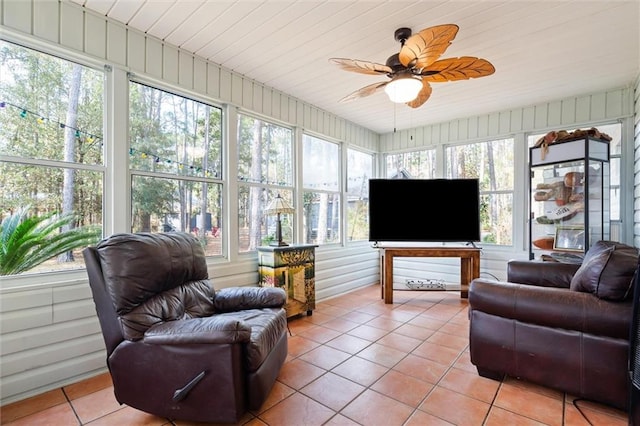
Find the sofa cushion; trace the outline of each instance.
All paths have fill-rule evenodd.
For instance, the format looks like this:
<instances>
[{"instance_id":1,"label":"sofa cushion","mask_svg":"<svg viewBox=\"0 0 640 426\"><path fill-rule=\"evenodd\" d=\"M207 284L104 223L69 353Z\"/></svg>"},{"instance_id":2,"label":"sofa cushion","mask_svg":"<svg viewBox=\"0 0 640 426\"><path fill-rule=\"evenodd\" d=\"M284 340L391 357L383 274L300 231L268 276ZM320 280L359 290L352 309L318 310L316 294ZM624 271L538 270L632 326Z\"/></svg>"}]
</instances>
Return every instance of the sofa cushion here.
<instances>
[{"instance_id":1,"label":"sofa cushion","mask_svg":"<svg viewBox=\"0 0 640 426\"><path fill-rule=\"evenodd\" d=\"M587 252L583 262L571 281L570 290L592 293L601 299L613 301L622 301L631 296L632 292L633 277L638 266L638 249L621 243L603 240L596 242Z\"/></svg>"}]
</instances>

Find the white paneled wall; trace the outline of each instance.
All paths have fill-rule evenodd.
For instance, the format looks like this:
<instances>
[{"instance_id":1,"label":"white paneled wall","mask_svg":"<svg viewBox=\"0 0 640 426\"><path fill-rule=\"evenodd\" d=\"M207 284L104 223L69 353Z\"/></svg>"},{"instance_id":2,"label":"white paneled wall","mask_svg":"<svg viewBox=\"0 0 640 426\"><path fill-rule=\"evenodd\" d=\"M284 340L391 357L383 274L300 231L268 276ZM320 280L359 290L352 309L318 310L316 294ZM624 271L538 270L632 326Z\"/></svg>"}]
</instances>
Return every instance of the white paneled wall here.
<instances>
[{"instance_id":1,"label":"white paneled wall","mask_svg":"<svg viewBox=\"0 0 640 426\"><path fill-rule=\"evenodd\" d=\"M486 140L512 136L518 133L536 133L564 129L570 131L590 123L616 120L633 115L633 88L629 87L610 90L606 92L570 98L544 104L500 112L491 113L481 116L460 119L428 126L404 130L398 132L380 135L380 152L398 152L436 145L452 144L474 140Z\"/></svg>"},{"instance_id":2,"label":"white paneled wall","mask_svg":"<svg viewBox=\"0 0 640 426\"><path fill-rule=\"evenodd\" d=\"M633 89L621 89L529 107L468 118L381 136L327 112L232 72L145 34L134 31L101 15L89 13L74 3L51 0L0 0L0 37L29 45L45 46L45 51L92 62L97 66L107 65L152 79L215 102L226 103L373 152L403 151L425 146L516 135L516 141L523 141L522 132L575 127L591 121L626 117L633 114ZM84 270L70 273L0 280L0 406L106 371L104 346ZM317 299L321 300L378 281L378 253L365 242L342 247L320 247L316 253L316 281ZM249 258L210 268L214 286L251 285L257 283L257 259ZM457 280L459 268L457 262L444 259L429 265L399 260L407 266L396 269L399 276L430 277L438 273L451 282ZM526 256L521 238L513 250L487 249L483 251L481 275L503 277L506 259ZM635 147L640 150L640 106L636 95ZM525 147L521 146L515 156L526 163ZM635 183L640 184L640 161L636 161ZM636 223L640 222L640 205L636 204ZM522 176L515 186L524 189ZM640 230L636 229L636 241L640 243ZM526 202L523 195L517 202Z\"/></svg>"}]
</instances>

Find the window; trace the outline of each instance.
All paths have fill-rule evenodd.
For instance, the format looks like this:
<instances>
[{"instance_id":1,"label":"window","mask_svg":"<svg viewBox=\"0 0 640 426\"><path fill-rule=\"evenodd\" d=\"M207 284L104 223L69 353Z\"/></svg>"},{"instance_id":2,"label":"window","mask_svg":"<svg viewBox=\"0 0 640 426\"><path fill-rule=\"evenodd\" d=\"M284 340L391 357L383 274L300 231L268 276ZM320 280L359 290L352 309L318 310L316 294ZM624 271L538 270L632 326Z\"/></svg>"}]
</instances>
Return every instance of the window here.
<instances>
[{"instance_id":1,"label":"window","mask_svg":"<svg viewBox=\"0 0 640 426\"><path fill-rule=\"evenodd\" d=\"M369 180L373 175L374 155L365 153L352 149L347 149L347 191L346 195L347 209L347 241L368 240L368 236L369 226L368 222L369 200Z\"/></svg>"},{"instance_id":2,"label":"window","mask_svg":"<svg viewBox=\"0 0 640 426\"><path fill-rule=\"evenodd\" d=\"M436 162L435 149L429 149L425 150L394 154L388 154L386 157L386 178L412 178L431 179L436 177Z\"/></svg>"},{"instance_id":3,"label":"window","mask_svg":"<svg viewBox=\"0 0 640 426\"><path fill-rule=\"evenodd\" d=\"M479 178L480 190L480 212L481 238L483 243L491 243L501 245L512 245L512 239L514 174L514 139L504 139L477 143L445 147L446 169L445 173L447 178ZM441 200L446 206L446 200Z\"/></svg>"},{"instance_id":4,"label":"window","mask_svg":"<svg viewBox=\"0 0 640 426\"><path fill-rule=\"evenodd\" d=\"M340 214L341 210L340 201L340 148L338 144L329 142L309 135L303 135L303 200L304 218L303 231L305 243L321 245L331 243L337 243L341 242L340 229Z\"/></svg>"},{"instance_id":5,"label":"window","mask_svg":"<svg viewBox=\"0 0 640 426\"><path fill-rule=\"evenodd\" d=\"M265 215L264 212L272 199L278 194L291 206L295 207L293 201L293 130L280 126L243 114L238 114L238 194L239 252L254 251L259 245L267 245L275 240L277 216ZM281 229L283 241L290 243L294 241L293 214L281 214Z\"/></svg>"},{"instance_id":6,"label":"window","mask_svg":"<svg viewBox=\"0 0 640 426\"><path fill-rule=\"evenodd\" d=\"M130 122L130 168L132 172L131 212L132 222L132 232L191 232L199 238L208 256L222 254L222 240L224 229L222 221L222 114L221 109L207 104L135 82L129 82Z\"/></svg>"},{"instance_id":7,"label":"window","mask_svg":"<svg viewBox=\"0 0 640 426\"><path fill-rule=\"evenodd\" d=\"M72 62L0 40L0 220L27 208L29 216L42 216L50 214L71 214L75 216L74 222L64 227L62 231L84 227L101 228L104 171L103 162L103 72ZM80 247L32 268L29 272L41 272L84 267Z\"/></svg>"}]
</instances>

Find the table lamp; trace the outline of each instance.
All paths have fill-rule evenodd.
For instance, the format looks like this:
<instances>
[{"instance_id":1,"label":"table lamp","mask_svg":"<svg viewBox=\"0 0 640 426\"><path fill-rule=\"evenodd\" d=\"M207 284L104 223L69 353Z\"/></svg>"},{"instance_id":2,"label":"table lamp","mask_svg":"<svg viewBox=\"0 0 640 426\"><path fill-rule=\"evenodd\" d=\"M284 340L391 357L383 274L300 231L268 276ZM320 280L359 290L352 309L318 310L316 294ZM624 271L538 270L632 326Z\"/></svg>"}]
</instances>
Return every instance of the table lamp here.
<instances>
[{"instance_id":1,"label":"table lamp","mask_svg":"<svg viewBox=\"0 0 640 426\"><path fill-rule=\"evenodd\" d=\"M290 206L278 193L265 210L265 214L270 215L277 214L276 233L276 241L271 242L269 246L287 246L289 245L282 240L281 221L280 214L291 214L295 212L295 209Z\"/></svg>"}]
</instances>

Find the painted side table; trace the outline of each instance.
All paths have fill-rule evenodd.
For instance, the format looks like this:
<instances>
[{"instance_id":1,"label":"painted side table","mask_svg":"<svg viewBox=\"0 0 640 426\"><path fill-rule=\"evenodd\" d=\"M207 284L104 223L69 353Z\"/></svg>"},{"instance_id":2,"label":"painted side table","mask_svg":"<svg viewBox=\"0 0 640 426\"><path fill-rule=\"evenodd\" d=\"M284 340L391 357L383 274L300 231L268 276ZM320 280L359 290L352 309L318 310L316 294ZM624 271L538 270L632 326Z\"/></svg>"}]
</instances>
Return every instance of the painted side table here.
<instances>
[{"instance_id":1,"label":"painted side table","mask_svg":"<svg viewBox=\"0 0 640 426\"><path fill-rule=\"evenodd\" d=\"M294 316L306 312L307 315L312 315L312 311L315 307L315 249L316 245L291 245L289 246L263 246L258 248L259 282L260 287L279 287L285 289L287 296L287 302L285 308L288 317Z\"/></svg>"}]
</instances>

